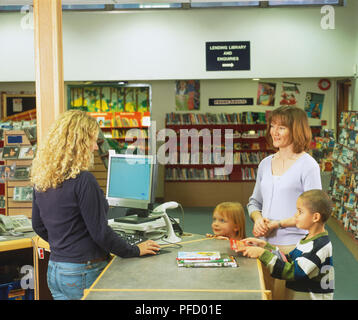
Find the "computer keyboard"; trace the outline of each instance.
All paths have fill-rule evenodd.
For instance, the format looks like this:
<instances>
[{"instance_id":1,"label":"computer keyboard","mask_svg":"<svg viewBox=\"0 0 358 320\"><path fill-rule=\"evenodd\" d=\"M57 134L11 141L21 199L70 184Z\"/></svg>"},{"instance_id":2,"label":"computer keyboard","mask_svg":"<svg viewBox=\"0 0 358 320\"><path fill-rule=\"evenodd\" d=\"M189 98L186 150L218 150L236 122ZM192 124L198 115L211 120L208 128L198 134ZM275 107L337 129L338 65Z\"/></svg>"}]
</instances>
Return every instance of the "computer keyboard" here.
<instances>
[{"instance_id":1,"label":"computer keyboard","mask_svg":"<svg viewBox=\"0 0 358 320\"><path fill-rule=\"evenodd\" d=\"M127 233L123 231L119 230L114 230L117 235L120 235L118 236L129 243L129 244L134 245L147 240L149 239L144 236L140 235L136 233Z\"/></svg>"}]
</instances>

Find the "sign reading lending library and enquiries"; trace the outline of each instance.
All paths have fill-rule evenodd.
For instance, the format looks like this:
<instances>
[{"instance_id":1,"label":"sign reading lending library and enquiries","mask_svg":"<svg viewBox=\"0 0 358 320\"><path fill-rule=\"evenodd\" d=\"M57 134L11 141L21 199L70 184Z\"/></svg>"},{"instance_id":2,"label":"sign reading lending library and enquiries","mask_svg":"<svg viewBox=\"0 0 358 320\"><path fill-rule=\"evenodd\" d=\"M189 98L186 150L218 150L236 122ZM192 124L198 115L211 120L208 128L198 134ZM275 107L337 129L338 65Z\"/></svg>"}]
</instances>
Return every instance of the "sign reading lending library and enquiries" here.
<instances>
[{"instance_id":1,"label":"sign reading lending library and enquiries","mask_svg":"<svg viewBox=\"0 0 358 320\"><path fill-rule=\"evenodd\" d=\"M224 106L243 105L253 105L253 98L209 98L209 106Z\"/></svg>"},{"instance_id":2,"label":"sign reading lending library and enquiries","mask_svg":"<svg viewBox=\"0 0 358 320\"><path fill-rule=\"evenodd\" d=\"M206 42L206 71L222 71L245 70L250 70L250 41L241 41L239 42Z\"/></svg>"}]
</instances>

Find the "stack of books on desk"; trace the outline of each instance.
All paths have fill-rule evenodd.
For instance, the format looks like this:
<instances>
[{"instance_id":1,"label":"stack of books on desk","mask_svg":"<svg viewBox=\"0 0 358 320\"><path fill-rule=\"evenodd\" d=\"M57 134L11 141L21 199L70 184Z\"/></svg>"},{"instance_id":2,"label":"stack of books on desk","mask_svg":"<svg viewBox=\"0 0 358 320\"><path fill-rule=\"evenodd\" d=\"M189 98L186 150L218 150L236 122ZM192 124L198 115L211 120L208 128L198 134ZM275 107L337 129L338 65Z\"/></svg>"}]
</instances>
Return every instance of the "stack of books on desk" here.
<instances>
[{"instance_id":1,"label":"stack of books on desk","mask_svg":"<svg viewBox=\"0 0 358 320\"><path fill-rule=\"evenodd\" d=\"M178 252L177 261L177 265L180 267L239 267L234 257L229 255L229 254L212 251L195 251L193 252Z\"/></svg>"}]
</instances>

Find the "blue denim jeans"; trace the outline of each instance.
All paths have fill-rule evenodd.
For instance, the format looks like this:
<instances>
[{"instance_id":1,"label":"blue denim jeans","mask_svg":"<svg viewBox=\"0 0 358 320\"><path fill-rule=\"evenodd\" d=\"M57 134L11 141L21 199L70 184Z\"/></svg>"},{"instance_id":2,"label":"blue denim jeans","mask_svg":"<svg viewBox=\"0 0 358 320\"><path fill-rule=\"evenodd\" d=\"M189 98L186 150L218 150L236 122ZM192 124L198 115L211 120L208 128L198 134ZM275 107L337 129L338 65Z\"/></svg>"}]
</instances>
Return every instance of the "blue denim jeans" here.
<instances>
[{"instance_id":1,"label":"blue denim jeans","mask_svg":"<svg viewBox=\"0 0 358 320\"><path fill-rule=\"evenodd\" d=\"M90 264L60 262L56 262L49 260L47 274L47 283L54 300L78 300L82 298L84 290L90 287L108 263L108 261L103 261Z\"/></svg>"}]
</instances>

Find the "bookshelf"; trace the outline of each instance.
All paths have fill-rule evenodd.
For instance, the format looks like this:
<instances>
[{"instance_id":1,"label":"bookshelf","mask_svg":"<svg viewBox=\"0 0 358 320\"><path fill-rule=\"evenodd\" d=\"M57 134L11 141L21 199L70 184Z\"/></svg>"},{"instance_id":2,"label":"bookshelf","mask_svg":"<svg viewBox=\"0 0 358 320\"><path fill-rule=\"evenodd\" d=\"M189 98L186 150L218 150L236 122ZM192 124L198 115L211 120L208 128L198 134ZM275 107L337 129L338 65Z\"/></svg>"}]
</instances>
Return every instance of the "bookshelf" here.
<instances>
[{"instance_id":1,"label":"bookshelf","mask_svg":"<svg viewBox=\"0 0 358 320\"><path fill-rule=\"evenodd\" d=\"M340 132L332 154L334 164L330 184L329 192L333 201L332 223L336 223L342 230L342 227L355 243L358 252L358 210L357 206L358 194L358 112L350 111L341 113L340 122Z\"/></svg>"},{"instance_id":2,"label":"bookshelf","mask_svg":"<svg viewBox=\"0 0 358 320\"><path fill-rule=\"evenodd\" d=\"M4 166L7 165L7 161L2 158L4 146L8 145L5 136L7 136L11 130L19 130L26 126L27 134L23 131L20 132L21 137L26 135L27 141L24 146L32 145L36 144L36 108L26 111L9 115L1 120L0 129L0 166ZM9 186L5 181L1 180L0 185L0 198L1 196L0 214L6 215L10 212L7 208L7 204L12 204L11 200L7 199L7 195L9 194ZM16 186L13 186L20 183L10 183L10 188ZM12 95L12 97L19 97L22 95ZM34 95L28 95L28 97L34 97ZM25 206L29 206L26 203Z\"/></svg>"},{"instance_id":3,"label":"bookshelf","mask_svg":"<svg viewBox=\"0 0 358 320\"><path fill-rule=\"evenodd\" d=\"M29 178L29 171L34 153L35 146L32 145L24 130L6 130L4 133L4 149L3 154L4 166L11 167L15 166L14 174L14 178L5 180L5 215L25 215L31 219L32 213L32 190L31 193L31 198L22 198L20 194L15 191L25 187L32 189ZM24 149L33 149L32 156L26 157L29 159L21 158L20 155L15 156L11 159L6 158L5 153L5 148L7 147L18 148L19 150Z\"/></svg>"},{"instance_id":4,"label":"bookshelf","mask_svg":"<svg viewBox=\"0 0 358 320\"><path fill-rule=\"evenodd\" d=\"M120 84L116 83L96 83L85 85L68 85L67 98L68 96L68 109L79 109L87 112L97 120L103 133L103 137L107 140L112 148L118 151L123 151L127 149L129 145L133 145L138 149L143 150L148 154L148 131L150 126L151 114L151 86L146 84Z\"/></svg>"},{"instance_id":5,"label":"bookshelf","mask_svg":"<svg viewBox=\"0 0 358 320\"><path fill-rule=\"evenodd\" d=\"M150 112L105 112L107 113L99 112L90 112L89 114L97 120L103 133L103 137L106 139L116 140L118 146L124 145L126 142L129 143L137 142L137 144L143 148L147 147L148 134L148 130L150 123Z\"/></svg>"},{"instance_id":6,"label":"bookshelf","mask_svg":"<svg viewBox=\"0 0 358 320\"><path fill-rule=\"evenodd\" d=\"M5 184L4 182L0 182L0 214L5 215L6 211L5 198ZM3 148L4 144L3 135L3 130L1 129L0 135L1 133L0 142L0 148ZM1 149L0 156L0 165L4 165L5 164L3 160L2 159L2 151Z\"/></svg>"},{"instance_id":7,"label":"bookshelf","mask_svg":"<svg viewBox=\"0 0 358 320\"><path fill-rule=\"evenodd\" d=\"M171 136L175 135L177 139L176 147L178 152L172 156L167 154L169 161L165 166L165 201L175 200L186 206L213 206L222 201L238 201L245 205L252 192L255 183L258 165L261 160L273 152L268 146L265 138L266 126L265 113L253 112L241 112L243 113L227 114L223 113L217 114L183 114L171 113L166 115L166 129L171 130ZM220 161L229 160L232 165L227 175L224 171L225 164ZM232 158L225 158L225 151L232 150Z\"/></svg>"}]
</instances>

